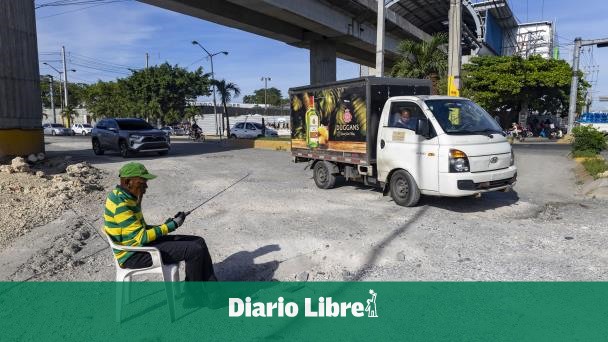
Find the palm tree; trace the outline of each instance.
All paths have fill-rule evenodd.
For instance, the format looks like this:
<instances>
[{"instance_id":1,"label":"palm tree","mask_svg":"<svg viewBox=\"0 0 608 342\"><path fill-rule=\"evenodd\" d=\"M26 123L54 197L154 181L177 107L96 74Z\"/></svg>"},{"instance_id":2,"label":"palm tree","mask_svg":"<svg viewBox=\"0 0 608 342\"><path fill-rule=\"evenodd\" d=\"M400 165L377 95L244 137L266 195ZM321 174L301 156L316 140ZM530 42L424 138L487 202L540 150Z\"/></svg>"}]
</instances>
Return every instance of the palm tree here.
<instances>
[{"instance_id":1,"label":"palm tree","mask_svg":"<svg viewBox=\"0 0 608 342\"><path fill-rule=\"evenodd\" d=\"M227 136L230 137L230 129L229 118L227 110L227 104L231 101L233 96L236 98L240 95L240 88L236 84L231 82L227 82L223 79L221 80L210 80L215 87L220 97L221 102L224 109L224 114L226 121L226 128Z\"/></svg>"},{"instance_id":2,"label":"palm tree","mask_svg":"<svg viewBox=\"0 0 608 342\"><path fill-rule=\"evenodd\" d=\"M448 42L448 35L444 32L433 34L430 41L424 41L420 42L411 40L405 40L400 43L398 49L401 56L397 63L392 68L391 75L395 77L425 78L430 79L433 83L433 92L438 93L438 85L439 79L445 77L448 67L448 59L447 50L445 46Z\"/></svg>"}]
</instances>

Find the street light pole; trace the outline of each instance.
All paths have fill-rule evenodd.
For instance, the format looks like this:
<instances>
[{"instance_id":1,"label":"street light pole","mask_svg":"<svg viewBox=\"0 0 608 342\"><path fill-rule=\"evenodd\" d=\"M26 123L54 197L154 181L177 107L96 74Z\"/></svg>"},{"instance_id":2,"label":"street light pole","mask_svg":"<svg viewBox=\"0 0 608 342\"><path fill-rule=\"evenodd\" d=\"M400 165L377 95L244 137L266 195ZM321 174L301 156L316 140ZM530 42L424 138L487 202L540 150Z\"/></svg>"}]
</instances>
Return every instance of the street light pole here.
<instances>
[{"instance_id":1,"label":"street light pole","mask_svg":"<svg viewBox=\"0 0 608 342\"><path fill-rule=\"evenodd\" d=\"M63 94L62 90L63 84L63 80L62 76L64 72L61 71L54 67L50 64L46 62L43 62L44 65L46 65L51 68L58 73L59 77L60 85L59 90L60 94L60 100L61 110L63 113L64 107ZM76 70L75 69L71 69L68 71L76 72Z\"/></svg>"},{"instance_id":2,"label":"street light pole","mask_svg":"<svg viewBox=\"0 0 608 342\"><path fill-rule=\"evenodd\" d=\"M210 60L211 68L211 75L213 82L215 79L214 75L213 60L213 56L220 54L228 55L228 52L224 51L217 52L212 54L207 51L200 43L195 40L191 42L193 45L197 45L206 53ZM216 95L216 89L215 84L212 84L213 90L213 110L215 119L216 131L217 135L219 129L219 137L221 142L223 130L218 128L217 112ZM222 128L223 126L223 118L222 120Z\"/></svg>"},{"instance_id":3,"label":"street light pole","mask_svg":"<svg viewBox=\"0 0 608 342\"><path fill-rule=\"evenodd\" d=\"M54 100L54 94L53 90L54 84L53 76L51 75L47 75L47 76L50 80L50 92L51 106L53 114L53 122L56 123L56 114Z\"/></svg>"},{"instance_id":4,"label":"street light pole","mask_svg":"<svg viewBox=\"0 0 608 342\"><path fill-rule=\"evenodd\" d=\"M264 115L268 116L267 115L267 110L268 106L267 101L267 82L271 80L271 78L269 77L263 77L262 76L261 81L264 81L265 86L264 91L264 101L265 107Z\"/></svg>"}]
</instances>

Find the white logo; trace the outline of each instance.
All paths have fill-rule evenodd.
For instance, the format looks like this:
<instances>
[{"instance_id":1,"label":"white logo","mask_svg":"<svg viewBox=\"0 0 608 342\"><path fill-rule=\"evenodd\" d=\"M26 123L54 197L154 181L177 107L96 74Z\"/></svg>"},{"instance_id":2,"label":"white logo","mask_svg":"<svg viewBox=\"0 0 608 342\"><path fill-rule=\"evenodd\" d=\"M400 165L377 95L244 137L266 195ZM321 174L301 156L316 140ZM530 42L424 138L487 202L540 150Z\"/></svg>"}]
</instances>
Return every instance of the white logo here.
<instances>
[{"instance_id":1,"label":"white logo","mask_svg":"<svg viewBox=\"0 0 608 342\"><path fill-rule=\"evenodd\" d=\"M304 298L304 317L365 317L365 312L367 312L367 317L378 317L377 313L376 302L377 293L370 289L369 293L372 297L366 300L367 306L360 302L335 302L332 297L306 298ZM277 302L253 302L250 297L246 297L245 300L238 298L229 298L229 317L295 317L299 315L300 311L299 305L295 302L288 302L282 297L277 298Z\"/></svg>"},{"instance_id":2,"label":"white logo","mask_svg":"<svg viewBox=\"0 0 608 342\"><path fill-rule=\"evenodd\" d=\"M373 296L372 297L371 299L367 299L367 305L365 309L368 315L368 317L373 317L377 318L378 317L377 313L376 302L377 293L372 290L374 289L369 289L369 294Z\"/></svg>"}]
</instances>

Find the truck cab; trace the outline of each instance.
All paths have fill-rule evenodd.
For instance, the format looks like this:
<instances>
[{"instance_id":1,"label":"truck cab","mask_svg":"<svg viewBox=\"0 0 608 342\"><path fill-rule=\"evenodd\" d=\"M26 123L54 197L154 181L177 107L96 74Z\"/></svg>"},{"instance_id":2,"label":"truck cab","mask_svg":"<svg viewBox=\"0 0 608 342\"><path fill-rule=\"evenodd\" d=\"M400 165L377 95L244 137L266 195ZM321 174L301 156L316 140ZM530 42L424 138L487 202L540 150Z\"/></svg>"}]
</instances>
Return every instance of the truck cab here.
<instances>
[{"instance_id":1,"label":"truck cab","mask_svg":"<svg viewBox=\"0 0 608 342\"><path fill-rule=\"evenodd\" d=\"M420 194L440 196L467 196L489 191L509 190L515 182L517 175L512 148L504 136L501 128L491 116L479 106L466 98L440 96L419 96L390 97L384 106L378 127L378 134L376 150L376 163L377 179L390 193L397 204L408 206L415 205Z\"/></svg>"}]
</instances>

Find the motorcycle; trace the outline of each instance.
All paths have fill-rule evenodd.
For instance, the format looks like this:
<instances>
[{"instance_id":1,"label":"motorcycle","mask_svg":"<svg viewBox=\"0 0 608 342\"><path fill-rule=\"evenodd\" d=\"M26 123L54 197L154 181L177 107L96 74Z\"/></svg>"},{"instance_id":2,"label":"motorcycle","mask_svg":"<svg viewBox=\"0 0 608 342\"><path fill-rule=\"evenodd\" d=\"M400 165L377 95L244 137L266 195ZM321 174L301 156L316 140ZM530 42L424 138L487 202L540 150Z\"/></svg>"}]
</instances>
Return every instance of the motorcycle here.
<instances>
[{"instance_id":1,"label":"motorcycle","mask_svg":"<svg viewBox=\"0 0 608 342\"><path fill-rule=\"evenodd\" d=\"M203 142L205 141L205 137L201 129L198 129L194 130L190 130L189 134L189 138L193 141L198 141Z\"/></svg>"}]
</instances>

